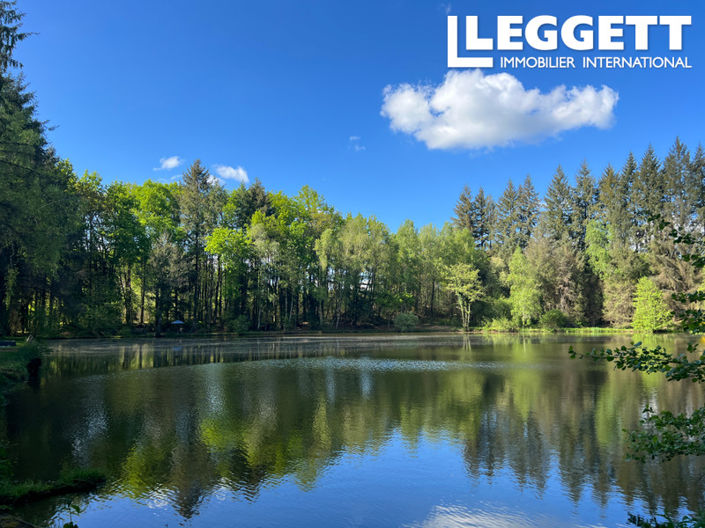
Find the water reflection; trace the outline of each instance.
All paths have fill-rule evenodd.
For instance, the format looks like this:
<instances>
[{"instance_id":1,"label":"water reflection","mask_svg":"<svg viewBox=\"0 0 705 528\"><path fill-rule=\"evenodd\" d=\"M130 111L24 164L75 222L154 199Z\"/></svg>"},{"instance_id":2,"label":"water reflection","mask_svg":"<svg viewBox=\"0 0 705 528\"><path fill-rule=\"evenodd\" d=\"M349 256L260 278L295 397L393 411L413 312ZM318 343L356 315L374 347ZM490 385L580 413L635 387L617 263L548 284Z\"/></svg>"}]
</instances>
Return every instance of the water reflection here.
<instances>
[{"instance_id":1,"label":"water reflection","mask_svg":"<svg viewBox=\"0 0 705 528\"><path fill-rule=\"evenodd\" d=\"M704 404L702 390L692 385L663 383L659 377L612 371L609 367L567 359L567 339L506 336L464 339L452 336L439 338L341 338L182 342L60 343L38 387L14 394L6 410L6 433L15 448L17 472L29 478L53 478L64 468L78 465L104 468L112 478L100 496L80 499L89 510L102 501L117 509L123 499L130 499L129 515L138 516L145 507L174 511L174 518L204 526L253 504L251 525L269 520L254 507L292 485L298 501L309 501L323 519L341 509L319 498L322 493L347 493L363 509L380 501L390 525L438 526L457 525L510 525L547 525L542 516L551 511L558 525L582 521L580 509L588 505L608 510L617 493L623 506L614 517L623 522L626 508L698 508L703 506L703 461L682 458L663 465L645 465L624 461L624 430L635 426L646 403L676 411ZM526 511L482 509L462 492L479 483L492 500L500 500L507 490L530 490L539 506L531 517ZM399 475L389 474L387 466L418 477L409 482L406 501L448 500L460 492L462 502L431 505L410 520L403 508L396 517L389 503L398 500ZM47 523L60 510L60 501L48 501L25 510L36 523ZM566 494L572 507L556 515L551 504ZM443 467L458 458L463 475L445 476ZM603 343L605 338L591 338L574 343L585 350ZM371 471L369 490L361 489L354 479ZM101 516L85 514L78 523L83 528ZM626 343L628 338L613 338L610 345ZM668 346L679 345L670 337Z\"/></svg>"}]
</instances>

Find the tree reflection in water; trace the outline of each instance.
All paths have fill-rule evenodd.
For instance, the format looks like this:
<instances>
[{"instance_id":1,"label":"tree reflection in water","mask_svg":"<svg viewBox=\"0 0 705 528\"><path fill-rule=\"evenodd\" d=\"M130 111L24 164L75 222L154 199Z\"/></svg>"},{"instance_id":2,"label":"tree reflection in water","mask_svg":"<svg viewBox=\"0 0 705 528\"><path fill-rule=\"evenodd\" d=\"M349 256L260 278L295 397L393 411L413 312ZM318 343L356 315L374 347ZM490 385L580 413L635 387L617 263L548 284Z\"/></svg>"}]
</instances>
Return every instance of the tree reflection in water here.
<instances>
[{"instance_id":1,"label":"tree reflection in water","mask_svg":"<svg viewBox=\"0 0 705 528\"><path fill-rule=\"evenodd\" d=\"M393 436L398 435L410 451L424 441L445 441L461 451L469 479L492 482L508 470L519 487L533 487L541 499L551 478L556 478L575 504L587 497L605 507L611 494L618 491L629 507L637 501L656 507L697 509L703 506L702 461L681 458L662 466L625 461L623 429L635 427L645 404L679 411L704 404L699 387L662 383L658 377L613 371L608 366L570 361L566 353L568 341L590 349L598 340L509 336L461 338L435 336L431 338L329 338L222 341L157 341L85 343L65 342L57 346L38 388L20 391L10 399L5 416L6 436L15 448L15 464L20 478L53 478L65 467L90 466L104 468L112 478L101 494L169 504L186 520L198 515L201 502L224 491L246 501L257 501L261 491L291 477L303 491L315 488L326 468L339 462L345 453L370 454L381 452ZM56 500L28 507L26 514L39 523L51 518L61 501ZM627 338L608 338L610 346Z\"/></svg>"}]
</instances>

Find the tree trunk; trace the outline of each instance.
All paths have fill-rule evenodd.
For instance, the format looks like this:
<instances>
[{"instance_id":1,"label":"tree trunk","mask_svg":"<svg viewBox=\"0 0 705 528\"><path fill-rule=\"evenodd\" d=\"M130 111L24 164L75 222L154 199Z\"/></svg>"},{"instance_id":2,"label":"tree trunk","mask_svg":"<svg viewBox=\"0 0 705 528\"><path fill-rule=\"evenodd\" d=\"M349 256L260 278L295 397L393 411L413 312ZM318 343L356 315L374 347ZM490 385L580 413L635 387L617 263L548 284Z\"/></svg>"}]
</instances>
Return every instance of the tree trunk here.
<instances>
[{"instance_id":1,"label":"tree trunk","mask_svg":"<svg viewBox=\"0 0 705 528\"><path fill-rule=\"evenodd\" d=\"M125 308L125 322L127 326L132 326L133 320L132 291L131 282L132 268L129 264L125 273L125 290L124 294Z\"/></svg>"},{"instance_id":2,"label":"tree trunk","mask_svg":"<svg viewBox=\"0 0 705 528\"><path fill-rule=\"evenodd\" d=\"M7 280L9 268L9 259L4 251L0 251L0 335L9 335L9 316L6 303L7 297L7 290L8 282Z\"/></svg>"},{"instance_id":3,"label":"tree trunk","mask_svg":"<svg viewBox=\"0 0 705 528\"><path fill-rule=\"evenodd\" d=\"M146 288L147 266L147 262L144 258L142 273L142 277L140 305L140 325L144 325L144 316L145 298Z\"/></svg>"}]
</instances>

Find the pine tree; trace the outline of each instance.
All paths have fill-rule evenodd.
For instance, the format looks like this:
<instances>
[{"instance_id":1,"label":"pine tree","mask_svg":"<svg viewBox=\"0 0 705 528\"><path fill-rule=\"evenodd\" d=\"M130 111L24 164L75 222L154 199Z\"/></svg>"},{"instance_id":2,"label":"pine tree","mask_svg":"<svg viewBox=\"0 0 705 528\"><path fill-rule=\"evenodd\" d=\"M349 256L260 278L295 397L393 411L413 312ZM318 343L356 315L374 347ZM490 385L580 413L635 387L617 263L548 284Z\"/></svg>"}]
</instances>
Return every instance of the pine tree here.
<instances>
[{"instance_id":1,"label":"pine tree","mask_svg":"<svg viewBox=\"0 0 705 528\"><path fill-rule=\"evenodd\" d=\"M686 233L692 232L695 225L697 205L692 196L698 194L702 182L691 175L691 164L690 155L686 146L677 138L664 161L660 176L664 193L659 208L653 212L672 223L675 228ZM655 282L661 290L668 294L694 291L700 282L699 273L679 257L687 249L683 244L677 243L668 235L668 231L654 228L650 239L647 260L651 267ZM672 309L685 309L689 307L675 301L672 295L667 295L668 303Z\"/></svg>"},{"instance_id":2,"label":"pine tree","mask_svg":"<svg viewBox=\"0 0 705 528\"><path fill-rule=\"evenodd\" d=\"M467 186L465 186L454 209L455 216L452 220L457 227L467 229L471 232L473 232L475 224L475 216L476 212L471 189Z\"/></svg>"},{"instance_id":3,"label":"pine tree","mask_svg":"<svg viewBox=\"0 0 705 528\"><path fill-rule=\"evenodd\" d=\"M16 10L16 1L12 0L4 0L0 2L0 76L2 76L7 72L9 68L15 68L21 66L19 62L14 58L13 53L17 44L28 37L30 33L21 32L22 20L25 14Z\"/></svg>"},{"instance_id":4,"label":"pine tree","mask_svg":"<svg viewBox=\"0 0 705 528\"><path fill-rule=\"evenodd\" d=\"M571 223L573 216L573 209L572 190L562 169L559 165L555 174L547 190L545 200L545 208L542 218L542 232L547 236L557 241L570 237Z\"/></svg>"},{"instance_id":5,"label":"pine tree","mask_svg":"<svg viewBox=\"0 0 705 528\"><path fill-rule=\"evenodd\" d=\"M194 264L191 270L189 280L191 287L191 316L195 325L202 316L202 305L201 301L202 287L202 268L205 257L204 250L209 229L213 227L213 221L211 205L213 189L217 186L208 170L201 164L200 160L196 160L183 175L180 197L180 203L182 215L182 222L187 234L188 240L187 253Z\"/></svg>"},{"instance_id":6,"label":"pine tree","mask_svg":"<svg viewBox=\"0 0 705 528\"><path fill-rule=\"evenodd\" d=\"M687 231L691 229L695 214L695 206L696 200L690 199L701 187L702 182L691 176L691 167L690 154L687 148L678 137L664 160L662 173L665 194L663 208L660 212L679 229Z\"/></svg>"},{"instance_id":7,"label":"pine tree","mask_svg":"<svg viewBox=\"0 0 705 528\"><path fill-rule=\"evenodd\" d=\"M700 184L691 190L690 199L695 203L696 221L695 219L694 229L700 232L705 232L705 185ZM699 145L692 157L690 167L690 176L693 182L705 182L705 151L701 145Z\"/></svg>"},{"instance_id":8,"label":"pine tree","mask_svg":"<svg viewBox=\"0 0 705 528\"><path fill-rule=\"evenodd\" d=\"M473 205L474 216L473 225L473 238L475 239L476 245L482 249L491 249L492 245L492 240L495 229L496 219L496 206L491 196L485 194L481 187L474 200Z\"/></svg>"},{"instance_id":9,"label":"pine tree","mask_svg":"<svg viewBox=\"0 0 705 528\"><path fill-rule=\"evenodd\" d=\"M634 195L638 169L638 164L634 155L630 152L625 163L620 172L620 177L623 186L627 193L626 208L629 226L625 242L631 246L635 242L638 220L638 206Z\"/></svg>"},{"instance_id":10,"label":"pine tree","mask_svg":"<svg viewBox=\"0 0 705 528\"><path fill-rule=\"evenodd\" d=\"M633 193L635 228L633 241L638 251L646 251L653 235L653 223L648 219L661 212L665 192L663 179L661 176L660 163L652 146L649 146L640 163L636 173L633 188Z\"/></svg>"},{"instance_id":11,"label":"pine tree","mask_svg":"<svg viewBox=\"0 0 705 528\"><path fill-rule=\"evenodd\" d=\"M609 226L610 239L613 244L624 246L628 245L630 230L630 220L628 212L629 194L630 190L625 179L608 164L598 185L598 197L596 205L596 214L604 225Z\"/></svg>"},{"instance_id":12,"label":"pine tree","mask_svg":"<svg viewBox=\"0 0 705 528\"><path fill-rule=\"evenodd\" d=\"M518 201L519 193L510 179L498 203L497 228L496 237L498 246L505 255L510 255L519 245L520 209L519 211Z\"/></svg>"},{"instance_id":13,"label":"pine tree","mask_svg":"<svg viewBox=\"0 0 705 528\"><path fill-rule=\"evenodd\" d=\"M571 225L572 229L571 237L579 251L583 251L585 247L585 236L588 222L594 217L597 191L595 187L595 183L586 162L583 162L576 177L576 185L572 194L573 200Z\"/></svg>"},{"instance_id":14,"label":"pine tree","mask_svg":"<svg viewBox=\"0 0 705 528\"><path fill-rule=\"evenodd\" d=\"M611 277L604 282L604 295L603 318L615 327L620 328L627 327L633 318L634 306L633 298L634 292L634 288L632 284L618 281Z\"/></svg>"},{"instance_id":15,"label":"pine tree","mask_svg":"<svg viewBox=\"0 0 705 528\"><path fill-rule=\"evenodd\" d=\"M518 244L520 248L524 249L528 244L538 222L540 201L536 191L528 174L523 184L519 187L517 195L518 215Z\"/></svg>"},{"instance_id":16,"label":"pine tree","mask_svg":"<svg viewBox=\"0 0 705 528\"><path fill-rule=\"evenodd\" d=\"M68 249L79 237L78 200L73 191L76 178L70 163L58 159L46 138L47 127L37 116L35 99L20 75L14 76L11 69L21 66L14 56L15 46L29 35L20 31L24 14L17 11L15 1L0 1L0 334L26 330L34 332L43 330L45 306L61 296L59 290L66 291L59 278L67 269L65 258ZM74 273L67 273L80 294L81 277ZM72 305L79 312L82 295L78 294Z\"/></svg>"},{"instance_id":17,"label":"pine tree","mask_svg":"<svg viewBox=\"0 0 705 528\"><path fill-rule=\"evenodd\" d=\"M239 229L244 229L250 225L253 216L257 211L261 211L264 216L268 216L274 213L270 197L259 180L256 180L248 187L243 184L231 194L224 209L225 222L232 228Z\"/></svg>"}]
</instances>

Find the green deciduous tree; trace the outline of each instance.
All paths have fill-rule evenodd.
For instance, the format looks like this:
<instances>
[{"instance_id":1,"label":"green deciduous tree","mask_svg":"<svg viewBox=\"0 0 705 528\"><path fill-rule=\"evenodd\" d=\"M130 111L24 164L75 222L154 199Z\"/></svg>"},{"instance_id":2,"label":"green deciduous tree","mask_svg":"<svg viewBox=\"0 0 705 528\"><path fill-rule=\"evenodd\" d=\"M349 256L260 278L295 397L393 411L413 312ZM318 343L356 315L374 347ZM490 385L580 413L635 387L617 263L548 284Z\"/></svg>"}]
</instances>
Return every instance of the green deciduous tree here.
<instances>
[{"instance_id":1,"label":"green deciduous tree","mask_svg":"<svg viewBox=\"0 0 705 528\"><path fill-rule=\"evenodd\" d=\"M445 275L448 289L456 296L457 303L461 316L462 326L465 331L470 330L471 312L472 305L482 297L483 291L479 275L479 270L468 264L462 263L458 263L447 267Z\"/></svg>"},{"instance_id":2,"label":"green deciduous tree","mask_svg":"<svg viewBox=\"0 0 705 528\"><path fill-rule=\"evenodd\" d=\"M533 274L529 269L528 261L522 251L518 247L514 252L510 261L507 281L510 287L510 295L509 299L512 311L512 316L516 323L522 326L528 326L538 319L541 314L541 309L539 284Z\"/></svg>"},{"instance_id":3,"label":"green deciduous tree","mask_svg":"<svg viewBox=\"0 0 705 528\"><path fill-rule=\"evenodd\" d=\"M637 283L634 301L634 314L632 322L633 328L638 331L651 332L666 328L671 319L671 313L663 297L662 293L651 279L647 277L642 277Z\"/></svg>"}]
</instances>

